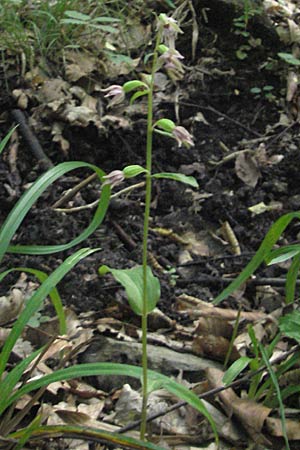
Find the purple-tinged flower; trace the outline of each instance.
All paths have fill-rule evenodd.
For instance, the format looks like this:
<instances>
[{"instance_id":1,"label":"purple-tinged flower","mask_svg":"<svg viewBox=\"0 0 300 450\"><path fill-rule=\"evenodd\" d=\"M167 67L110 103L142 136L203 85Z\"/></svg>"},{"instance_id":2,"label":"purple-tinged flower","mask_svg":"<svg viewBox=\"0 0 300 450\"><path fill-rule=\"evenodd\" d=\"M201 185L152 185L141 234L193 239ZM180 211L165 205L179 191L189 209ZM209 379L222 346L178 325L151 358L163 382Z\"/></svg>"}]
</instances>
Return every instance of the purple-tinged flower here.
<instances>
[{"instance_id":1,"label":"purple-tinged flower","mask_svg":"<svg viewBox=\"0 0 300 450\"><path fill-rule=\"evenodd\" d=\"M184 127L180 126L175 126L172 131L171 133L173 137L174 138L175 138L177 142L179 147L181 147L183 145L188 148L191 146L194 146L194 144L192 136Z\"/></svg>"},{"instance_id":2,"label":"purple-tinged flower","mask_svg":"<svg viewBox=\"0 0 300 450\"><path fill-rule=\"evenodd\" d=\"M171 78L176 80L181 79L184 73L184 68L180 60L184 59L184 57L175 49L169 49L163 53L159 58L159 63L162 64L164 68L168 71L169 75Z\"/></svg>"},{"instance_id":3,"label":"purple-tinged flower","mask_svg":"<svg viewBox=\"0 0 300 450\"><path fill-rule=\"evenodd\" d=\"M159 15L158 20L158 24L157 28L162 32L162 38L166 45L172 49L175 49L175 40L176 38L178 33L183 33L179 26L178 27L177 22L173 17L169 17L165 14L163 13Z\"/></svg>"},{"instance_id":4,"label":"purple-tinged flower","mask_svg":"<svg viewBox=\"0 0 300 450\"><path fill-rule=\"evenodd\" d=\"M112 97L112 98L109 102L109 107L111 107L120 103L124 100L125 96L125 93L122 86L120 85L112 85L107 88L103 89L101 89L101 92L105 92L107 94L103 97Z\"/></svg>"},{"instance_id":5,"label":"purple-tinged flower","mask_svg":"<svg viewBox=\"0 0 300 450\"><path fill-rule=\"evenodd\" d=\"M119 170L115 170L106 175L101 178L105 181L102 184L102 186L109 185L113 188L123 182L125 178L123 171Z\"/></svg>"}]
</instances>

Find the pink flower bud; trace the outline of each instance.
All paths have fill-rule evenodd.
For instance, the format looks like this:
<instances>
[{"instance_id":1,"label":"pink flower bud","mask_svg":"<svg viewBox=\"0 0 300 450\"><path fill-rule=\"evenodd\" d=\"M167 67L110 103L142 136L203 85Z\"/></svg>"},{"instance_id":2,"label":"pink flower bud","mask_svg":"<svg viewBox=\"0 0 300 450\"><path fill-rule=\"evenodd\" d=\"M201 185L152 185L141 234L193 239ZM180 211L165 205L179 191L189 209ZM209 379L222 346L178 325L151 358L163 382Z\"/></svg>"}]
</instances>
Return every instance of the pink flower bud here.
<instances>
[{"instance_id":1,"label":"pink flower bud","mask_svg":"<svg viewBox=\"0 0 300 450\"><path fill-rule=\"evenodd\" d=\"M102 178L104 181L102 185L103 186L108 185L112 186L110 187L112 188L122 183L125 178L123 171L119 170L115 170L104 176Z\"/></svg>"},{"instance_id":2,"label":"pink flower bud","mask_svg":"<svg viewBox=\"0 0 300 450\"><path fill-rule=\"evenodd\" d=\"M124 100L125 96L125 93L122 86L120 85L112 85L107 88L103 89L101 89L101 92L105 92L107 94L103 97L112 97L112 98L109 103L109 107L111 107L120 103Z\"/></svg>"},{"instance_id":3,"label":"pink flower bud","mask_svg":"<svg viewBox=\"0 0 300 450\"><path fill-rule=\"evenodd\" d=\"M187 147L194 146L194 142L193 141L192 136L184 127L180 126L176 126L172 131L171 133L178 143L179 147L180 147L183 145Z\"/></svg>"}]
</instances>

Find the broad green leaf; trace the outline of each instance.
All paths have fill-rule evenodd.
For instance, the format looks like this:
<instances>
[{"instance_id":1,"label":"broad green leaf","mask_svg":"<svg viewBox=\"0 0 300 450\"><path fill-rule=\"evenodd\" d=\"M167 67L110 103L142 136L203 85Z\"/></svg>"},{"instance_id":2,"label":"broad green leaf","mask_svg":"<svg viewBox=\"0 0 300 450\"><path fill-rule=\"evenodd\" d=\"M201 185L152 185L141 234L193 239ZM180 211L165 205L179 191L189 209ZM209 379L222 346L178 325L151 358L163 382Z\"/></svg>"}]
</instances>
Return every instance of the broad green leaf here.
<instances>
[{"instance_id":1,"label":"broad green leaf","mask_svg":"<svg viewBox=\"0 0 300 450\"><path fill-rule=\"evenodd\" d=\"M88 376L111 375L128 376L141 379L142 375L142 368L140 367L125 364L113 363L86 363L61 369L37 379L28 382L13 393L6 403L6 408L24 395L43 386L47 386L52 383L57 381L68 380ZM184 386L166 376L152 370L148 370L149 383L152 384L157 381L161 381L161 385L171 393L183 400L196 409L207 418L213 430L217 441L217 430L213 419L202 402L197 395Z\"/></svg>"},{"instance_id":2,"label":"broad green leaf","mask_svg":"<svg viewBox=\"0 0 300 450\"><path fill-rule=\"evenodd\" d=\"M254 94L258 94L261 93L262 89L261 91L261 88L257 87L254 87L250 89L250 92Z\"/></svg>"},{"instance_id":3,"label":"broad green leaf","mask_svg":"<svg viewBox=\"0 0 300 450\"><path fill-rule=\"evenodd\" d=\"M81 21L90 21L91 19L91 17L89 15L85 14L82 13L74 10L68 10L63 13L68 17L75 19L77 19Z\"/></svg>"},{"instance_id":4,"label":"broad green leaf","mask_svg":"<svg viewBox=\"0 0 300 450\"><path fill-rule=\"evenodd\" d=\"M299 344L300 342L300 312L298 311L293 311L293 312L284 316L280 318L279 319L279 327L281 332L286 336L295 339Z\"/></svg>"},{"instance_id":5,"label":"broad green leaf","mask_svg":"<svg viewBox=\"0 0 300 450\"><path fill-rule=\"evenodd\" d=\"M0 354L0 380L5 369L12 350L17 340L21 335L26 325L32 316L40 307L44 300L62 279L79 261L100 249L94 249L84 248L79 250L69 257L48 277L27 302L26 306L15 322L9 335L5 342L5 343Z\"/></svg>"},{"instance_id":6,"label":"broad green leaf","mask_svg":"<svg viewBox=\"0 0 300 450\"><path fill-rule=\"evenodd\" d=\"M71 241L65 244L45 246L41 245L22 245L8 246L11 240L26 215L32 206L45 190L61 176L75 169L82 168L89 168L95 171L100 179L105 175L103 171L96 166L83 162L74 161L62 163L44 173L22 196L16 204L6 219L0 230L0 262L6 252L26 254L49 254L66 250L80 243L92 234L99 226L104 218L109 204L110 194L110 189L109 185L104 186L101 192L101 196L98 207L91 222L88 226L81 234Z\"/></svg>"},{"instance_id":7,"label":"broad green leaf","mask_svg":"<svg viewBox=\"0 0 300 450\"><path fill-rule=\"evenodd\" d=\"M294 57L293 55L289 53L285 53L281 52L282 53L278 53L278 56L283 60L289 64L297 66L300 66L300 61L299 59Z\"/></svg>"},{"instance_id":8,"label":"broad green leaf","mask_svg":"<svg viewBox=\"0 0 300 450\"><path fill-rule=\"evenodd\" d=\"M296 291L297 281L299 275L300 267L300 254L298 253L293 259L292 263L289 268L286 279L285 292L285 300L286 304L294 303Z\"/></svg>"},{"instance_id":9,"label":"broad green leaf","mask_svg":"<svg viewBox=\"0 0 300 450\"><path fill-rule=\"evenodd\" d=\"M173 180L179 182L189 185L195 188L199 187L198 183L195 178L191 176L187 176L183 174L178 173L160 172L162 173L153 174L152 177L160 179L160 178Z\"/></svg>"},{"instance_id":10,"label":"broad green leaf","mask_svg":"<svg viewBox=\"0 0 300 450\"><path fill-rule=\"evenodd\" d=\"M98 29L108 33L118 33L119 31L115 28L111 26L107 25L99 25L91 23L89 23L86 25L90 28Z\"/></svg>"},{"instance_id":11,"label":"broad green leaf","mask_svg":"<svg viewBox=\"0 0 300 450\"><path fill-rule=\"evenodd\" d=\"M134 267L130 269L113 269L105 265L104 265L99 268L99 274L103 275L109 272L113 275L117 282L118 282L125 288L129 303L132 309L136 314L141 315L143 311L143 267L141 266ZM158 278L153 275L151 268L147 265L147 313L151 312L155 307L160 297L160 284Z\"/></svg>"},{"instance_id":12,"label":"broad green leaf","mask_svg":"<svg viewBox=\"0 0 300 450\"><path fill-rule=\"evenodd\" d=\"M144 441L140 441L134 438L115 433L111 433L103 430L85 426L71 425L45 425L34 428L31 432L30 439L31 442L36 439L43 442L53 439L57 439L58 437L65 438L80 439L99 442L105 441L119 448L130 448L140 450L148 449L151 450L164 450L163 448L150 442ZM26 428L12 433L7 437L11 439L21 439L26 434L27 430Z\"/></svg>"},{"instance_id":13,"label":"broad green leaf","mask_svg":"<svg viewBox=\"0 0 300 450\"><path fill-rule=\"evenodd\" d=\"M268 256L272 248L290 222L295 218L300 219L300 212L292 212L282 216L273 224L265 237L256 253L246 267L237 278L226 287L216 298L213 303L217 304L226 298L234 291L242 285L255 271L260 265Z\"/></svg>"},{"instance_id":14,"label":"broad green leaf","mask_svg":"<svg viewBox=\"0 0 300 450\"><path fill-rule=\"evenodd\" d=\"M61 19L60 22L61 24L68 25L73 25L86 26L90 23L88 22L86 22L79 19L67 18L65 19Z\"/></svg>"},{"instance_id":15,"label":"broad green leaf","mask_svg":"<svg viewBox=\"0 0 300 450\"><path fill-rule=\"evenodd\" d=\"M121 22L121 20L116 18L103 16L98 16L100 17L93 18L92 21L95 22L100 22L104 23L107 22L105 23L112 22L110 23L115 22Z\"/></svg>"},{"instance_id":16,"label":"broad green leaf","mask_svg":"<svg viewBox=\"0 0 300 450\"><path fill-rule=\"evenodd\" d=\"M265 261L268 265L272 265L278 263L280 263L292 258L296 255L300 253L300 245L288 245L290 246L286 246L270 251L269 255L266 257Z\"/></svg>"},{"instance_id":17,"label":"broad green leaf","mask_svg":"<svg viewBox=\"0 0 300 450\"><path fill-rule=\"evenodd\" d=\"M240 358L233 363L227 370L224 375L222 380L225 385L229 384L236 379L239 374L248 366L251 361L251 358L245 356Z\"/></svg>"},{"instance_id":18,"label":"broad green leaf","mask_svg":"<svg viewBox=\"0 0 300 450\"><path fill-rule=\"evenodd\" d=\"M125 177L126 178L130 178L135 177L142 173L147 173L147 170L141 166L139 165L129 165L131 166L127 166L122 170Z\"/></svg>"},{"instance_id":19,"label":"broad green leaf","mask_svg":"<svg viewBox=\"0 0 300 450\"><path fill-rule=\"evenodd\" d=\"M5 147L11 137L13 133L16 129L18 126L18 125L14 127L13 127L1 141L0 144L0 154L1 154Z\"/></svg>"},{"instance_id":20,"label":"broad green leaf","mask_svg":"<svg viewBox=\"0 0 300 450\"><path fill-rule=\"evenodd\" d=\"M58 291L55 287L49 294L56 312L59 322L60 334L63 335L67 333L66 320L62 302ZM32 274L37 277L40 282L42 283L49 277L45 272L35 269L23 267L17 267L8 270L0 274L0 282L10 273L14 271L18 271L25 272Z\"/></svg>"}]
</instances>

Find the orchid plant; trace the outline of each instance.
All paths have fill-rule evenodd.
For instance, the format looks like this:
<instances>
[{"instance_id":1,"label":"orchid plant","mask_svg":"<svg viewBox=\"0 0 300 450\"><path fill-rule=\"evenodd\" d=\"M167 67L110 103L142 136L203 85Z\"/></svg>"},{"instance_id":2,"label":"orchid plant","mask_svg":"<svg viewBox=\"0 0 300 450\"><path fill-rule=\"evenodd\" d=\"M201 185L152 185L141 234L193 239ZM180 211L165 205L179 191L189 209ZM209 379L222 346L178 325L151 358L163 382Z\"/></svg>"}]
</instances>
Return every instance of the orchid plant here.
<instances>
[{"instance_id":1,"label":"orchid plant","mask_svg":"<svg viewBox=\"0 0 300 450\"><path fill-rule=\"evenodd\" d=\"M153 275L151 268L147 265L148 257L148 238L152 182L153 178L165 178L185 183L193 187L198 187L197 181L192 177L177 173L152 173L152 161L153 133L155 132L176 140L179 146L189 147L194 145L192 136L184 127L176 125L173 121L167 118L162 118L156 121L153 118L153 101L155 81L155 75L161 70L165 70L172 80L178 80L182 78L184 73L184 68L181 61L184 57L174 48L177 35L182 32L175 19L164 14L160 14L157 19L156 38L154 50L149 56L152 61L152 72L143 76L143 80L131 80L122 85L114 85L102 90L109 99L109 108L124 101L126 94L131 94L130 104L140 97L147 96L148 101L147 110L146 166L130 165L121 170L115 170L103 177L104 185L108 184L113 188L127 178L131 178L143 173L146 179L144 216L142 265L128 269L121 270L102 265L99 269L100 275L110 272L119 283L125 288L129 303L134 312L141 316L142 326L142 347L143 351L142 364L142 391L143 395L141 428L140 433L141 439L145 439L147 410L147 398L149 393L147 359L147 316L155 307L160 297L160 284L158 278Z\"/></svg>"}]
</instances>

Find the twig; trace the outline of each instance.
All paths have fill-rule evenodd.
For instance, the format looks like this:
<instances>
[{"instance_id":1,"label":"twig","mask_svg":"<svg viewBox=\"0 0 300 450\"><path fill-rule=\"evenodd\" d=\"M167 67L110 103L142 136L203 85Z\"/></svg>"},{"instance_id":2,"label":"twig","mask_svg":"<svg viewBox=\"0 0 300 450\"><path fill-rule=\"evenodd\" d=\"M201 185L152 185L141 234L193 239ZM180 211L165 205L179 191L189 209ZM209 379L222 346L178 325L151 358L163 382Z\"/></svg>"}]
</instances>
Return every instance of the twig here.
<instances>
[{"instance_id":1,"label":"twig","mask_svg":"<svg viewBox=\"0 0 300 450\"><path fill-rule=\"evenodd\" d=\"M88 209L91 209L97 206L99 202L99 198L93 202L89 204L80 206L79 207L69 208L55 208L55 211L67 213L79 212L80 211ZM123 189L112 195L111 194L111 199L116 198L122 195L130 192L135 189L145 186L145 182L141 182L136 184L135 184ZM61 198L64 199L64 197ZM76 187L79 185L75 186Z\"/></svg>"},{"instance_id":2,"label":"twig","mask_svg":"<svg viewBox=\"0 0 300 450\"><path fill-rule=\"evenodd\" d=\"M199 395L198 398L203 399L213 396L225 390L238 386L243 383L248 381L254 376L266 370L268 368L264 365L255 371L249 372L244 376L240 378L225 386L221 386L210 390ZM162 411L152 414L148 415L147 422L152 421L169 413L175 410L187 405L187 401L179 401L173 405L166 408ZM280 355L269 363L272 365L278 364L287 359L287 357L297 352L300 348L300 343L292 349L283 354ZM140 425L140 420L136 420L118 430L118 433L124 433L134 429Z\"/></svg>"},{"instance_id":3,"label":"twig","mask_svg":"<svg viewBox=\"0 0 300 450\"><path fill-rule=\"evenodd\" d=\"M176 284L181 287L188 285L192 283L211 285L220 284L228 284L235 280L235 278L215 277L217 276L201 274L197 278L181 279L177 279ZM258 278L250 278L252 279L247 280L247 284L256 286L269 285L277 287L281 287L285 286L286 282L286 278L262 278L264 277ZM297 286L300 286L300 280L297 281Z\"/></svg>"},{"instance_id":4,"label":"twig","mask_svg":"<svg viewBox=\"0 0 300 450\"><path fill-rule=\"evenodd\" d=\"M52 208L56 209L63 205L65 203L72 199L77 193L78 192L92 181L97 178L98 175L95 173L86 178L69 190L58 200L53 204Z\"/></svg>"},{"instance_id":5,"label":"twig","mask_svg":"<svg viewBox=\"0 0 300 450\"><path fill-rule=\"evenodd\" d=\"M239 127L256 136L260 138L263 136L259 133L251 129L245 125L238 121L221 112L210 106L203 106L195 103L187 102L182 102L181 100L180 105L192 107L196 108L201 110L202 109L210 111L219 116L224 118L228 121L233 123Z\"/></svg>"},{"instance_id":6,"label":"twig","mask_svg":"<svg viewBox=\"0 0 300 450\"><path fill-rule=\"evenodd\" d=\"M12 116L16 121L19 125L19 129L23 137L26 141L31 151L38 161L43 168L46 169L53 167L53 163L51 161L45 153L40 144L37 138L30 128L28 124L25 116L23 112L19 109L15 109L11 111Z\"/></svg>"}]
</instances>

